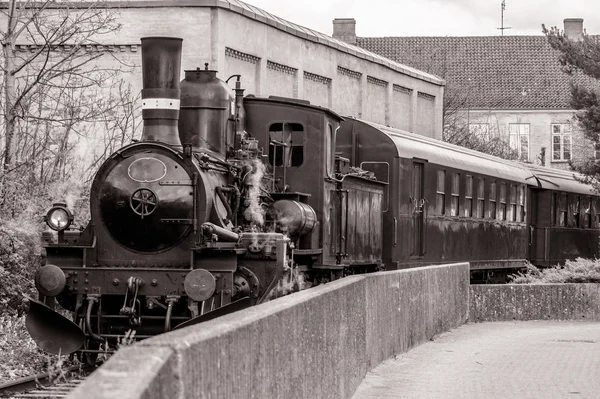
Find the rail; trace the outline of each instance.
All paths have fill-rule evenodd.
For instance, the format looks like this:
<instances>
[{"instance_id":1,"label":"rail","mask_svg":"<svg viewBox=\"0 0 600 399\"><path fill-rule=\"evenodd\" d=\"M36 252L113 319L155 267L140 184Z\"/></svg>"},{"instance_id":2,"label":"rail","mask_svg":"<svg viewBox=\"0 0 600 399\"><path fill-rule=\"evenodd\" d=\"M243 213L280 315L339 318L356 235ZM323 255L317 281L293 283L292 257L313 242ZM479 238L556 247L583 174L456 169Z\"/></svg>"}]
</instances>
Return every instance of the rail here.
<instances>
[{"instance_id":1,"label":"rail","mask_svg":"<svg viewBox=\"0 0 600 399\"><path fill-rule=\"evenodd\" d=\"M77 365L66 368L66 373L78 373L72 377L74 378L58 383L53 382L53 373L40 373L30 376L17 379L0 384L0 397L7 397L10 393L12 398L42 398L65 397L83 381L82 375L89 375L95 368L88 365Z\"/></svg>"}]
</instances>

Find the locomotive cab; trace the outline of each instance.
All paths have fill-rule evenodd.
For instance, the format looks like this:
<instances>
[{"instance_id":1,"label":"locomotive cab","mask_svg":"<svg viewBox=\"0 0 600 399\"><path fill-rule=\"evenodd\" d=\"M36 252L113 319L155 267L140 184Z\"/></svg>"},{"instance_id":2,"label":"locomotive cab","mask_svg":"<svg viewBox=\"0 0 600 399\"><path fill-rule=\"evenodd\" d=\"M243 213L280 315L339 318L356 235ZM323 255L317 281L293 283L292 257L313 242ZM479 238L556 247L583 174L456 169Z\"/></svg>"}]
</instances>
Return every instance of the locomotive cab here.
<instances>
[{"instance_id":1,"label":"locomotive cab","mask_svg":"<svg viewBox=\"0 0 600 399\"><path fill-rule=\"evenodd\" d=\"M247 117L248 131L253 132L262 147L268 148L268 163L273 168L274 183L278 198L292 198L306 203L315 210L319 228L299 240L295 255L299 258L305 255L301 262L315 268L341 274L345 268L361 267L371 271L381 267L381 254L382 219L381 212L385 184L369 176L341 167L347 161L336 156L336 136L343 118L328 109L311 105L308 101L276 97L262 98L246 97L244 103Z\"/></svg>"}]
</instances>

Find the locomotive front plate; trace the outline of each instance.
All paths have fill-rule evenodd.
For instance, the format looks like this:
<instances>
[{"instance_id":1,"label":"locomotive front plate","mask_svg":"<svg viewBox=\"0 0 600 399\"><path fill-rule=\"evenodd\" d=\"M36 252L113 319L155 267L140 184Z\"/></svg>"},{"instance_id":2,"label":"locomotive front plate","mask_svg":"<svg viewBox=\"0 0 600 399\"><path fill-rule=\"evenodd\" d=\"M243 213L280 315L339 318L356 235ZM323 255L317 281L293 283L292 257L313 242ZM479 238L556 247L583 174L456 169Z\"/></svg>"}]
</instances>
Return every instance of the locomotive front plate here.
<instances>
[{"instance_id":1,"label":"locomotive front plate","mask_svg":"<svg viewBox=\"0 0 600 399\"><path fill-rule=\"evenodd\" d=\"M122 245L132 250L140 252L155 252L167 250L181 242L190 232L190 224L171 223L165 222L171 220L191 220L193 216L193 189L188 185L162 185L162 181L191 181L190 177L183 166L175 159L165 154L158 152L150 154L143 152L135 152L130 156L119 160L110 167L100 188L99 207L101 218L111 236Z\"/></svg>"}]
</instances>

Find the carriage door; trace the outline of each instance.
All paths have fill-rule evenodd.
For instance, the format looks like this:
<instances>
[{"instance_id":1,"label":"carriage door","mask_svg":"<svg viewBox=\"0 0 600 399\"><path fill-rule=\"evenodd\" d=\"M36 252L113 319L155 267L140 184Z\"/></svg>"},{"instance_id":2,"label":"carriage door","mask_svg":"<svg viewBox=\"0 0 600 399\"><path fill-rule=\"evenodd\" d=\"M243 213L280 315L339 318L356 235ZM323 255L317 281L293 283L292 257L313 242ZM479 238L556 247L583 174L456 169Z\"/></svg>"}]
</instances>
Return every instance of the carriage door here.
<instances>
[{"instance_id":1,"label":"carriage door","mask_svg":"<svg viewBox=\"0 0 600 399\"><path fill-rule=\"evenodd\" d=\"M426 207L424 196L424 162L413 162L412 187L410 201L411 199L411 206L413 230L412 248L411 255L413 257L419 257L424 255L426 251L425 235Z\"/></svg>"}]
</instances>

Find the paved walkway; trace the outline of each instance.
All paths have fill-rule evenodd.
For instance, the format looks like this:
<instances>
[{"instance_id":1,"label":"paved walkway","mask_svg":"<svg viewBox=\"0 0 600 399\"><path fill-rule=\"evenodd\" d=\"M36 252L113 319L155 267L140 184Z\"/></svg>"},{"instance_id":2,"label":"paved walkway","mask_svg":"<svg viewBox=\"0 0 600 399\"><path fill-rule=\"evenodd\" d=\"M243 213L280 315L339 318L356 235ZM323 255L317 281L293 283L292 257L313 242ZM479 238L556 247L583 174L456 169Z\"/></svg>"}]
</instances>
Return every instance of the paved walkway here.
<instances>
[{"instance_id":1,"label":"paved walkway","mask_svg":"<svg viewBox=\"0 0 600 399\"><path fill-rule=\"evenodd\" d=\"M533 321L529 322L495 322L465 325L437 337L432 341L387 361L368 373L352 399L399 398L431 399L472 398L560 398L595 399L600 398L600 323L583 322Z\"/></svg>"}]
</instances>

